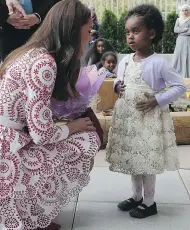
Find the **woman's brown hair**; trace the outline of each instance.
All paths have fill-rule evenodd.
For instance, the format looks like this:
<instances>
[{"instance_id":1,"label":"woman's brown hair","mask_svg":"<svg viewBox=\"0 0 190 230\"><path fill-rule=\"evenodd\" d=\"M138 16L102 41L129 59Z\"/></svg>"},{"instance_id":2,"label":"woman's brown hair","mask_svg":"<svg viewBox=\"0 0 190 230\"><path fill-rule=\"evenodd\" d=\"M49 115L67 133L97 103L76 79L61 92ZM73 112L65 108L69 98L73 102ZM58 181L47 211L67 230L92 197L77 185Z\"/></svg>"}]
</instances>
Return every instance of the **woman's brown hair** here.
<instances>
[{"instance_id":1,"label":"woman's brown hair","mask_svg":"<svg viewBox=\"0 0 190 230\"><path fill-rule=\"evenodd\" d=\"M77 92L75 87L78 77L80 69L81 37L81 27L86 24L87 24L91 16L90 10L83 4L78 0L62 0L53 6L47 15L44 21L40 27L26 44L12 52L5 60L0 70L0 77L6 69L8 65L31 49L36 48L43 48L47 49L50 54L54 57L57 65L57 75L54 90L52 95L55 99L60 100L68 100L69 97L73 96L77 96Z\"/></svg>"}]
</instances>

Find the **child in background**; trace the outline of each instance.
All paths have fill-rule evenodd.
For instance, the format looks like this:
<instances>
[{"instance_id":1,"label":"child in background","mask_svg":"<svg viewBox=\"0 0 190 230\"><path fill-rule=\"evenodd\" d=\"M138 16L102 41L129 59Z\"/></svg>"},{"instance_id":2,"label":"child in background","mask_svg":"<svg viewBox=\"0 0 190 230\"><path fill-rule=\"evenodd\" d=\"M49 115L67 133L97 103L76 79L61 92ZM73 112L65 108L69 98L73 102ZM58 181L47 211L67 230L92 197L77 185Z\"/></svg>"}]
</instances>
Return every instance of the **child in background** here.
<instances>
[{"instance_id":1,"label":"child in background","mask_svg":"<svg viewBox=\"0 0 190 230\"><path fill-rule=\"evenodd\" d=\"M85 57L85 61L87 66L96 64L99 68L103 67L100 65L101 59L103 54L108 51L113 51L114 53L114 48L112 46L106 39L100 38L96 40L95 41L90 47Z\"/></svg>"},{"instance_id":2,"label":"child in background","mask_svg":"<svg viewBox=\"0 0 190 230\"><path fill-rule=\"evenodd\" d=\"M117 63L117 56L114 52L108 51L110 52L107 52L102 55L101 62L100 62L103 67L99 69L100 71L104 70L108 70L110 72L106 72L109 74L105 77L109 78L113 78L116 77L116 73L114 71L116 67Z\"/></svg>"},{"instance_id":3,"label":"child in background","mask_svg":"<svg viewBox=\"0 0 190 230\"><path fill-rule=\"evenodd\" d=\"M152 5L139 5L127 13L125 27L127 42L130 47L135 53L125 56L118 66L118 72L115 84L115 90L120 96L116 103L113 115L112 123L109 134L107 149L107 160L110 164L110 170L116 172L127 174L131 174L133 194L132 197L118 204L118 208L123 211L130 211L130 215L135 218L145 218L157 214L157 207L154 198L156 178L156 174L162 173L166 170L179 170L179 163L177 153L176 141L172 119L170 115L168 104L180 97L186 90L182 77L162 58L152 51L152 45L158 43L162 38L164 27L164 23L161 14L157 8ZM170 88L163 92L166 88L166 84L170 85Z\"/></svg>"}]
</instances>

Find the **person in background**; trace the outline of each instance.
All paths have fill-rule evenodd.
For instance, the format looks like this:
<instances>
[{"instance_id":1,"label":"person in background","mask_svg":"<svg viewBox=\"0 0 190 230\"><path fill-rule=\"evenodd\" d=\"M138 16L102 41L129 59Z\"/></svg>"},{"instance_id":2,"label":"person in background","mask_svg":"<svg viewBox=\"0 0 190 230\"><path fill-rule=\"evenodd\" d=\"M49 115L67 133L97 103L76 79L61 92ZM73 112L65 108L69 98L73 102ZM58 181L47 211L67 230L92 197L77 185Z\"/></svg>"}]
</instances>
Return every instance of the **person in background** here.
<instances>
[{"instance_id":1,"label":"person in background","mask_svg":"<svg viewBox=\"0 0 190 230\"><path fill-rule=\"evenodd\" d=\"M99 36L99 25L96 12L95 9L95 7L91 6L90 8L91 12L91 16L93 21L93 25L91 31L90 30L91 40L89 45L91 45Z\"/></svg>"},{"instance_id":2,"label":"person in background","mask_svg":"<svg viewBox=\"0 0 190 230\"><path fill-rule=\"evenodd\" d=\"M103 71L107 70L109 71L106 77L109 78L111 78L116 77L116 73L114 71L116 67L117 63L117 56L114 52L108 51L110 52L107 52L103 54L101 59L101 63L103 67L100 68L99 71Z\"/></svg>"},{"instance_id":3,"label":"person in background","mask_svg":"<svg viewBox=\"0 0 190 230\"><path fill-rule=\"evenodd\" d=\"M176 45L173 58L173 66L180 74L183 78L190 78L190 6L188 5L183 5L180 10L180 15L176 22L174 29L174 32L178 34Z\"/></svg>"},{"instance_id":4,"label":"person in background","mask_svg":"<svg viewBox=\"0 0 190 230\"><path fill-rule=\"evenodd\" d=\"M98 68L98 69L102 67L101 59L103 54L108 51L113 51L114 53L114 48L112 46L109 42L109 41L103 38L98 38L90 47L85 56L85 63L87 66L95 64Z\"/></svg>"},{"instance_id":5,"label":"person in background","mask_svg":"<svg viewBox=\"0 0 190 230\"><path fill-rule=\"evenodd\" d=\"M51 226L51 222L72 199L80 193L90 180L89 174L93 165L93 160L100 147L101 142L95 127L89 116L85 114L59 125L54 123L51 105L51 99L65 102L67 111L75 112L75 106L67 104L68 100L73 100L79 97L78 89L84 87L83 80L80 87L75 87L80 75L80 59L83 54L86 45L90 39L89 31L92 26L90 10L78 0L65 0L57 3L50 11L40 27L26 44L10 53L3 63L0 69L0 75L1 79L0 88L1 111L0 116L0 163L1 167L0 176L0 230L29 230L43 228L57 230L59 226ZM88 75L91 70L84 71L83 77ZM93 72L94 77L97 78L97 67ZM88 89L88 85L85 85L85 93ZM100 76L101 83L105 76Z\"/></svg>"},{"instance_id":6,"label":"person in background","mask_svg":"<svg viewBox=\"0 0 190 230\"><path fill-rule=\"evenodd\" d=\"M21 6L25 11L25 15L23 15L23 11L19 12L18 10L14 10L14 11L10 13L11 8L10 7L10 3L8 4L9 8L7 6L5 0L1 0L0 7L0 12L4 12L0 17L1 32L0 39L1 47L0 52L0 56L3 61L9 53L26 43L26 42L39 27L44 19L46 15L53 5L54 5L60 0L42 0L38 1L34 0L20 0L19 2Z\"/></svg>"}]
</instances>

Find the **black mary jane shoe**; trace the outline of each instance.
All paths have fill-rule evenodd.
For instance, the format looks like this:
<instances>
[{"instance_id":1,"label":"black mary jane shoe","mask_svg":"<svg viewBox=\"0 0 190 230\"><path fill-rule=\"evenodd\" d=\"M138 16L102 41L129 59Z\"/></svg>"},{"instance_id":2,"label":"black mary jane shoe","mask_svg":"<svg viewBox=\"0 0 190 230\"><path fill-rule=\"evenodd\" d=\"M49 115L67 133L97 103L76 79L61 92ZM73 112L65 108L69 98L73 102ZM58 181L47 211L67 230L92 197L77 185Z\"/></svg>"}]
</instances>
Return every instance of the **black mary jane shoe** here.
<instances>
[{"instance_id":1,"label":"black mary jane shoe","mask_svg":"<svg viewBox=\"0 0 190 230\"><path fill-rule=\"evenodd\" d=\"M134 209L129 212L130 216L134 218L141 219L151 216L156 215L157 213L157 207L155 202L153 205L149 207L144 204L140 204L137 208Z\"/></svg>"},{"instance_id":2,"label":"black mary jane shoe","mask_svg":"<svg viewBox=\"0 0 190 230\"><path fill-rule=\"evenodd\" d=\"M140 201L136 201L132 198L129 199L119 203L117 207L122 211L129 211L136 208L137 207L143 202L143 197Z\"/></svg>"}]
</instances>

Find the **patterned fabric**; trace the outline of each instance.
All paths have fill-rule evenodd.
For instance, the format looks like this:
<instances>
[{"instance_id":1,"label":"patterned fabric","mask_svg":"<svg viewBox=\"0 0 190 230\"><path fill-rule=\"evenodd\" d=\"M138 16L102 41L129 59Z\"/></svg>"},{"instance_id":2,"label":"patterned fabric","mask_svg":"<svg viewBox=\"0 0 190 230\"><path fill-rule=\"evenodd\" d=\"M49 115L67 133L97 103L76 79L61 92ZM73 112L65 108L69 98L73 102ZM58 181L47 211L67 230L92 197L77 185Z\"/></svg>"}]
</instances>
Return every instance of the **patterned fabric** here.
<instances>
[{"instance_id":1,"label":"patterned fabric","mask_svg":"<svg viewBox=\"0 0 190 230\"><path fill-rule=\"evenodd\" d=\"M51 221L60 213L61 209L69 203L70 199L76 196L89 181L89 176L94 156L99 151L100 141L96 132L77 133L68 137L68 130L67 126L59 127L54 124L52 118L52 113L50 107L50 100L56 77L56 65L54 59L43 49L30 50L24 57L15 61L9 66L4 74L0 87L0 229L7 230L26 230L35 229L39 227L43 228L49 225ZM24 126L28 127L30 135L22 131Z\"/></svg>"},{"instance_id":2,"label":"patterned fabric","mask_svg":"<svg viewBox=\"0 0 190 230\"><path fill-rule=\"evenodd\" d=\"M153 94L155 92L141 79L141 64L133 61L132 54L130 60L130 61L126 68L124 80L126 87L125 93L123 97L117 100L113 114L112 123L109 134L107 149L107 160L110 164L110 170L134 175L153 174L163 173L164 169L175 170L179 168L179 162L177 156L177 150L173 124L172 119L171 119L168 106L162 109L158 106L150 112L146 113L137 110L135 105L139 102L146 99L143 93L147 92Z\"/></svg>"}]
</instances>

